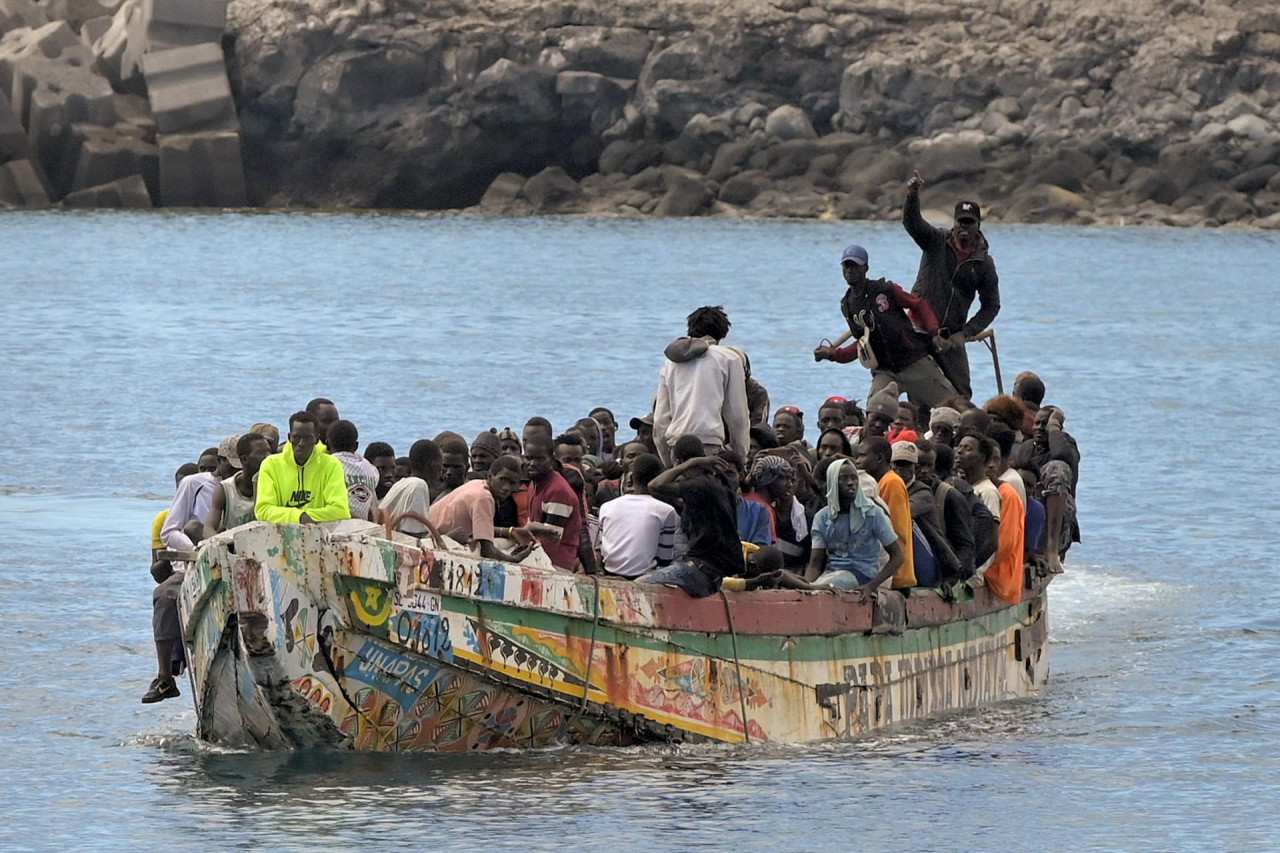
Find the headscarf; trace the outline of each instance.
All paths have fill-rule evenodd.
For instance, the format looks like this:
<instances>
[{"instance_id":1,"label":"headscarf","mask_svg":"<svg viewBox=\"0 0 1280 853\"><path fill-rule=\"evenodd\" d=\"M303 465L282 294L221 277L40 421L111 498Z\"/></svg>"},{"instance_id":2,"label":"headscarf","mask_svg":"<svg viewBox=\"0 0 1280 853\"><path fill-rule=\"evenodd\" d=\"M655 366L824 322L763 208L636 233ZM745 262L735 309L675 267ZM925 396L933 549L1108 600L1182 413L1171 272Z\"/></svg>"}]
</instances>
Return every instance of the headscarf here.
<instances>
[{"instance_id":1,"label":"headscarf","mask_svg":"<svg viewBox=\"0 0 1280 853\"><path fill-rule=\"evenodd\" d=\"M828 511L831 523L834 524L841 511L839 488L839 473L845 465L852 467L856 475L858 470L853 461L848 459L841 459L831 463L826 470L826 498ZM859 485L851 502L849 513L849 529L851 533L857 532L864 525L866 518L874 512L875 505Z\"/></svg>"},{"instance_id":2,"label":"headscarf","mask_svg":"<svg viewBox=\"0 0 1280 853\"><path fill-rule=\"evenodd\" d=\"M794 475L794 470L790 463L779 457L761 453L756 458L747 477L754 489L760 489L781 478Z\"/></svg>"}]
</instances>

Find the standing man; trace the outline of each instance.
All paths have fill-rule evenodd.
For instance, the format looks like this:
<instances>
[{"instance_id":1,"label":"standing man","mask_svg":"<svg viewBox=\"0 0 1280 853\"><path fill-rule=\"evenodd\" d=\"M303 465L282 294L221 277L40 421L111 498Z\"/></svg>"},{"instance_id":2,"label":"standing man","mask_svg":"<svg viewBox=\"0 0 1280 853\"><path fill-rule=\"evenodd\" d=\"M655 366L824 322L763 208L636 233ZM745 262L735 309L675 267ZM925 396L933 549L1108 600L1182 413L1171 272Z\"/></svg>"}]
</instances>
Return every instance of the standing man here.
<instances>
[{"instance_id":1,"label":"standing man","mask_svg":"<svg viewBox=\"0 0 1280 853\"><path fill-rule=\"evenodd\" d=\"M820 346L814 350L814 359L847 363L859 357L859 339L866 335L874 361L869 399L892 382L918 405L932 407L955 395L955 390L932 357L932 341L939 327L934 312L927 300L906 292L898 284L882 279L868 280L869 258L867 251L859 245L850 245L844 250L841 260L842 273L848 289L841 301L841 308L855 341L843 347ZM897 415L896 406L890 420Z\"/></svg>"},{"instance_id":2,"label":"standing man","mask_svg":"<svg viewBox=\"0 0 1280 853\"><path fill-rule=\"evenodd\" d=\"M703 306L687 316L687 336L673 342L664 350L667 360L661 371L655 403L653 431L657 454L665 466L673 465L673 447L677 439L685 435L693 435L703 442L705 455L713 455L720 447L729 446L744 458L748 454L750 425L743 360L730 349L719 345L732 325L721 306Z\"/></svg>"},{"instance_id":3,"label":"standing man","mask_svg":"<svg viewBox=\"0 0 1280 853\"><path fill-rule=\"evenodd\" d=\"M345 474L341 463L327 453L325 445L318 440L318 418L309 412L303 411L290 416L288 441L280 452L267 458L262 464L259 473L255 514L258 520L273 523L306 523L334 521L351 517Z\"/></svg>"},{"instance_id":4,"label":"standing man","mask_svg":"<svg viewBox=\"0 0 1280 853\"><path fill-rule=\"evenodd\" d=\"M960 201L955 208L953 228L946 230L929 225L921 214L919 192L924 183L917 171L908 181L903 210L903 226L923 252L912 294L927 300L939 323L938 359L943 371L959 393L966 397L972 397L969 368L965 344L991 324L1000 308L997 271L981 229L981 208L975 201ZM968 316L975 294L979 300L979 309L970 320Z\"/></svg>"}]
</instances>

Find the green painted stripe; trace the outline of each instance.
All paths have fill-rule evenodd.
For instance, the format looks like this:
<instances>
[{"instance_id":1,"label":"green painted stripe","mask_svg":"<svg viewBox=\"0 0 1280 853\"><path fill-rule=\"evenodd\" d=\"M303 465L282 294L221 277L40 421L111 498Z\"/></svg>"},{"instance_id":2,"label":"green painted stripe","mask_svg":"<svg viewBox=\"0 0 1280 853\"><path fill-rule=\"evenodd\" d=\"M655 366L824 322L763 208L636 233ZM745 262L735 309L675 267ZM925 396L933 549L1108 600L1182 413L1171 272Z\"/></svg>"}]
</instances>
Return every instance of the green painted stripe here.
<instances>
[{"instance_id":1,"label":"green painted stripe","mask_svg":"<svg viewBox=\"0 0 1280 853\"><path fill-rule=\"evenodd\" d=\"M854 659L882 655L919 654L939 647L956 646L1006 631L1029 617L1030 603L1025 602L980 617L907 631L900 635L851 634L832 636L797 636L741 635L737 638L739 657L744 660L801 662ZM486 622L527 628L584 639L590 639L592 621L566 615L444 595L442 604L446 614L478 617L478 604L483 610ZM734 658L733 641L731 635L640 628L624 629L602 622L596 631L597 643L632 646L659 652L668 651L669 643L692 653L729 660ZM787 640L794 644L789 648L783 648ZM652 634L666 635L669 640Z\"/></svg>"}]
</instances>

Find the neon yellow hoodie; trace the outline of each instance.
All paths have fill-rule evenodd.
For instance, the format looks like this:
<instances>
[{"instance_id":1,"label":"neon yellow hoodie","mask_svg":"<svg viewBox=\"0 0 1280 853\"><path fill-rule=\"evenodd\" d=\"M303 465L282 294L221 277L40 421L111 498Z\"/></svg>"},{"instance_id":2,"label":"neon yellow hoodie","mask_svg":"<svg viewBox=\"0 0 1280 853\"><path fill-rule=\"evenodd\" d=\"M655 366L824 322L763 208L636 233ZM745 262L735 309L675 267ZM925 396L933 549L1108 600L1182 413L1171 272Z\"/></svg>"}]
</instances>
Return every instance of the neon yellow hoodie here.
<instances>
[{"instance_id":1,"label":"neon yellow hoodie","mask_svg":"<svg viewBox=\"0 0 1280 853\"><path fill-rule=\"evenodd\" d=\"M318 443L305 464L300 467L295 461L291 443L286 443L280 452L268 457L262 464L258 477L255 515L258 520L275 523L299 523L304 511L313 521L322 522L351 518L344 471L341 462L328 454L324 443Z\"/></svg>"}]
</instances>

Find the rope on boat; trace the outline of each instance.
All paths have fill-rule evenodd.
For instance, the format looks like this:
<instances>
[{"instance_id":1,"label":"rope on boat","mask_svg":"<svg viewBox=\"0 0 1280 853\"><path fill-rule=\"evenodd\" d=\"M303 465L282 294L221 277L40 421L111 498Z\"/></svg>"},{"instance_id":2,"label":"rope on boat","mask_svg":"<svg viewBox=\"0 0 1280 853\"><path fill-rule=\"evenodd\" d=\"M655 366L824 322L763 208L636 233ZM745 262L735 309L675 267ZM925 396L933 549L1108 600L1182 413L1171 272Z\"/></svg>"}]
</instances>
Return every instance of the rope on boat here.
<instances>
[{"instance_id":1,"label":"rope on boat","mask_svg":"<svg viewBox=\"0 0 1280 853\"><path fill-rule=\"evenodd\" d=\"M742 675L735 627L730 604L723 587L718 591L724 603L728 624L730 629L736 674L738 685L740 704L743 723L744 742L750 743L749 724L745 691L745 685Z\"/></svg>"},{"instance_id":2,"label":"rope on boat","mask_svg":"<svg viewBox=\"0 0 1280 853\"><path fill-rule=\"evenodd\" d=\"M587 706L594 661L594 655L597 639L597 630L600 619L600 598L599 577L595 575L589 575L593 582L594 588L594 615L584 681L583 693L581 703L565 728L572 726L583 714Z\"/></svg>"}]
</instances>

